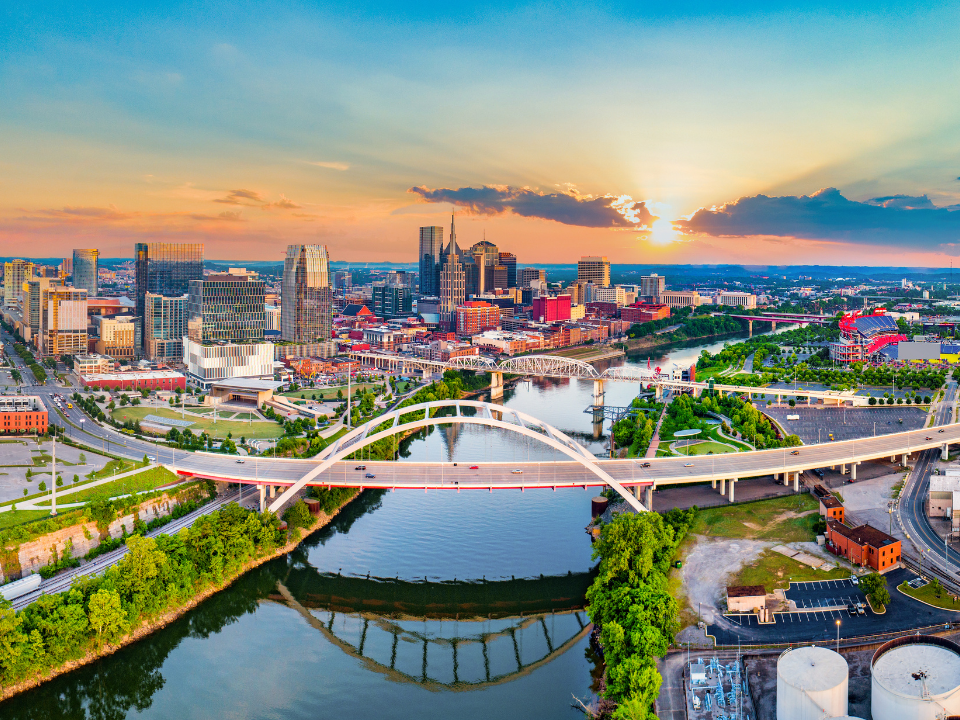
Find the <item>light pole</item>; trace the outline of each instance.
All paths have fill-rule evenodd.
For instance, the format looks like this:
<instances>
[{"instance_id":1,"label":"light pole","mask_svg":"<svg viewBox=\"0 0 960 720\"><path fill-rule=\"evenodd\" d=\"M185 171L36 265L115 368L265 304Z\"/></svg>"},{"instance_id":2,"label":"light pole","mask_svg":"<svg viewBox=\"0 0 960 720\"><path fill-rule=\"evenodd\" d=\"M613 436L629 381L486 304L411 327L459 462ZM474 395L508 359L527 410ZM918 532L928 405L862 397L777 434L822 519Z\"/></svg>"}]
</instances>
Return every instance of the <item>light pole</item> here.
<instances>
[{"instance_id":1,"label":"light pole","mask_svg":"<svg viewBox=\"0 0 960 720\"><path fill-rule=\"evenodd\" d=\"M841 622L838 618L835 622L836 622L837 633L836 640L836 651L839 655L839 635Z\"/></svg>"}]
</instances>

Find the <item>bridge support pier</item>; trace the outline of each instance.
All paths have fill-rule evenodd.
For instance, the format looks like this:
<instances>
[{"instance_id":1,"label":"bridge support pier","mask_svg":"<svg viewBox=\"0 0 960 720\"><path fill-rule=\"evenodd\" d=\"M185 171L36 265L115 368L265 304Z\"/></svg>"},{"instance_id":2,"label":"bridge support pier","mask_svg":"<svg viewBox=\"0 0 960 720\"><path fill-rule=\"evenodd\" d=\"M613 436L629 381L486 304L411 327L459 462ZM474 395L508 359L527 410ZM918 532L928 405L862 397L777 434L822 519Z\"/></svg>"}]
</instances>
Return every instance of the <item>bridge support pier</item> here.
<instances>
[{"instance_id":1,"label":"bridge support pier","mask_svg":"<svg viewBox=\"0 0 960 720\"><path fill-rule=\"evenodd\" d=\"M491 399L496 398L501 398L503 395L503 372L493 371L491 375L490 393Z\"/></svg>"},{"instance_id":2,"label":"bridge support pier","mask_svg":"<svg viewBox=\"0 0 960 720\"><path fill-rule=\"evenodd\" d=\"M908 454L903 454L902 457L902 464L905 468L908 464L909 457Z\"/></svg>"},{"instance_id":3,"label":"bridge support pier","mask_svg":"<svg viewBox=\"0 0 960 720\"><path fill-rule=\"evenodd\" d=\"M894 455L893 454L890 458L890 462L895 462L896 460L896 456Z\"/></svg>"},{"instance_id":4,"label":"bridge support pier","mask_svg":"<svg viewBox=\"0 0 960 720\"><path fill-rule=\"evenodd\" d=\"M800 477L801 473L798 471L793 474L794 484L794 492L800 492Z\"/></svg>"},{"instance_id":5,"label":"bridge support pier","mask_svg":"<svg viewBox=\"0 0 960 720\"><path fill-rule=\"evenodd\" d=\"M259 504L260 512L263 513L265 509L266 501L266 485L260 483L259 488Z\"/></svg>"},{"instance_id":6,"label":"bridge support pier","mask_svg":"<svg viewBox=\"0 0 960 720\"><path fill-rule=\"evenodd\" d=\"M716 479L712 479L711 481L711 485L712 489L716 490L717 486L717 481Z\"/></svg>"},{"instance_id":7,"label":"bridge support pier","mask_svg":"<svg viewBox=\"0 0 960 720\"><path fill-rule=\"evenodd\" d=\"M774 473L773 476L774 481L775 481L779 480L780 474L778 473Z\"/></svg>"},{"instance_id":8,"label":"bridge support pier","mask_svg":"<svg viewBox=\"0 0 960 720\"><path fill-rule=\"evenodd\" d=\"M275 498L276 496L276 486L270 484L269 493L270 498Z\"/></svg>"},{"instance_id":9,"label":"bridge support pier","mask_svg":"<svg viewBox=\"0 0 960 720\"><path fill-rule=\"evenodd\" d=\"M855 462L850 464L850 470L851 480L857 480L857 465L860 463Z\"/></svg>"},{"instance_id":10,"label":"bridge support pier","mask_svg":"<svg viewBox=\"0 0 960 720\"><path fill-rule=\"evenodd\" d=\"M783 484L784 486L788 486L790 481L790 477L791 473L785 472L783 475Z\"/></svg>"},{"instance_id":11,"label":"bridge support pier","mask_svg":"<svg viewBox=\"0 0 960 720\"><path fill-rule=\"evenodd\" d=\"M593 403L595 407L599 406L600 407L604 406L604 381L601 379L594 379ZM501 385L502 383L502 373L501 375Z\"/></svg>"},{"instance_id":12,"label":"bridge support pier","mask_svg":"<svg viewBox=\"0 0 960 720\"><path fill-rule=\"evenodd\" d=\"M721 495L727 494L726 493L726 479L721 477L720 482L720 486L719 491Z\"/></svg>"},{"instance_id":13,"label":"bridge support pier","mask_svg":"<svg viewBox=\"0 0 960 720\"><path fill-rule=\"evenodd\" d=\"M645 495L644 504L648 511L653 511L653 503L654 485L651 485L646 488Z\"/></svg>"},{"instance_id":14,"label":"bridge support pier","mask_svg":"<svg viewBox=\"0 0 960 720\"><path fill-rule=\"evenodd\" d=\"M843 475L847 474L847 465L845 464L841 464L840 467L840 474Z\"/></svg>"},{"instance_id":15,"label":"bridge support pier","mask_svg":"<svg viewBox=\"0 0 960 720\"><path fill-rule=\"evenodd\" d=\"M941 447L941 460L946 462L949 458L949 443L944 443Z\"/></svg>"},{"instance_id":16,"label":"bridge support pier","mask_svg":"<svg viewBox=\"0 0 960 720\"><path fill-rule=\"evenodd\" d=\"M753 320L748 320L748 337L752 338L753 334Z\"/></svg>"},{"instance_id":17,"label":"bridge support pier","mask_svg":"<svg viewBox=\"0 0 960 720\"><path fill-rule=\"evenodd\" d=\"M731 478L729 481L729 494L728 499L730 503L734 502L735 496L735 484L738 479L736 478Z\"/></svg>"},{"instance_id":18,"label":"bridge support pier","mask_svg":"<svg viewBox=\"0 0 960 720\"><path fill-rule=\"evenodd\" d=\"M654 386L655 390L655 400L660 402L663 398L663 387L658 384Z\"/></svg>"},{"instance_id":19,"label":"bridge support pier","mask_svg":"<svg viewBox=\"0 0 960 720\"><path fill-rule=\"evenodd\" d=\"M772 324L771 332L775 332L777 328L777 323L776 321L772 321L771 326Z\"/></svg>"}]
</instances>

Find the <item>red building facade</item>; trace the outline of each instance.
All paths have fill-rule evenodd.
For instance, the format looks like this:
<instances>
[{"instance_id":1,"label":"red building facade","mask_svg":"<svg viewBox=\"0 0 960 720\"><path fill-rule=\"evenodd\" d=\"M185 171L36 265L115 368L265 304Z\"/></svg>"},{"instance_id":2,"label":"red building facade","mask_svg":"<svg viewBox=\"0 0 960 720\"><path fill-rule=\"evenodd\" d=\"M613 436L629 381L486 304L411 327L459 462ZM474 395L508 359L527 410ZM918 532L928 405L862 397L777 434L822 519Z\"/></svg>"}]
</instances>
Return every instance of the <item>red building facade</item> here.
<instances>
[{"instance_id":1,"label":"red building facade","mask_svg":"<svg viewBox=\"0 0 960 720\"><path fill-rule=\"evenodd\" d=\"M38 396L2 396L0 400L0 433L5 434L35 433L44 434L48 428L48 412Z\"/></svg>"},{"instance_id":2,"label":"red building facade","mask_svg":"<svg viewBox=\"0 0 960 720\"><path fill-rule=\"evenodd\" d=\"M555 322L569 320L571 319L571 295L560 295L555 297L544 297L534 298L532 302L532 310L531 317L534 322L550 323Z\"/></svg>"},{"instance_id":3,"label":"red building facade","mask_svg":"<svg viewBox=\"0 0 960 720\"><path fill-rule=\"evenodd\" d=\"M142 389L175 391L178 387L182 390L186 390L186 379L183 374L170 371L125 372L81 375L80 379L85 387L124 390L138 390Z\"/></svg>"}]
</instances>

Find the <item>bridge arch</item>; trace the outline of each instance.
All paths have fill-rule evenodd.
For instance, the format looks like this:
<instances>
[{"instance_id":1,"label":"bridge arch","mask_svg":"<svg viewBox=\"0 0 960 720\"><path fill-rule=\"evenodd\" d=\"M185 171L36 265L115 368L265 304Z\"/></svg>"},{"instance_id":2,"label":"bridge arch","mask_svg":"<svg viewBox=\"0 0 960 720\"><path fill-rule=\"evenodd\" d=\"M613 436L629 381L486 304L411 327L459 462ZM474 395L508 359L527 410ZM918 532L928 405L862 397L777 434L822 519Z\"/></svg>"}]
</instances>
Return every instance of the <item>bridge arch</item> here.
<instances>
[{"instance_id":1,"label":"bridge arch","mask_svg":"<svg viewBox=\"0 0 960 720\"><path fill-rule=\"evenodd\" d=\"M503 361L496 366L496 370L509 373L553 377L595 379L600 379L600 374L592 364L579 360L556 355L527 355L508 359Z\"/></svg>"},{"instance_id":2,"label":"bridge arch","mask_svg":"<svg viewBox=\"0 0 960 720\"><path fill-rule=\"evenodd\" d=\"M398 433L436 425L453 424L472 424L503 429L537 440L577 462L616 491L638 512L647 511L642 503L599 465L596 458L581 445L557 429L525 413L498 405L476 401L451 399L418 404L394 410L371 420L342 437L317 456L318 465L285 490L269 507L270 512L276 512L301 489L335 464L364 447ZM456 416L431 417L430 411L451 408L456 410ZM423 412L424 418L405 421L401 418ZM462 408L472 408L478 411L476 415L462 415ZM505 421L505 416L514 416L515 423ZM390 422L390 427L377 431L376 429ZM501 419L494 417L495 412Z\"/></svg>"}]
</instances>

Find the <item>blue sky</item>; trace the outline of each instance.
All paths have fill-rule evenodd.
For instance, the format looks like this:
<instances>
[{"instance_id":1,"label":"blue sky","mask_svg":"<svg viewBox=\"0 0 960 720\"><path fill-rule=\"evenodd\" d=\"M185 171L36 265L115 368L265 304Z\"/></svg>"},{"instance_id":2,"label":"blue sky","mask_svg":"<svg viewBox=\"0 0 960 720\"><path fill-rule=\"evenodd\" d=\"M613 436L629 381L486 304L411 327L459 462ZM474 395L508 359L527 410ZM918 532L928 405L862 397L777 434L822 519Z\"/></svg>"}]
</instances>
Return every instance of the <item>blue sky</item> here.
<instances>
[{"instance_id":1,"label":"blue sky","mask_svg":"<svg viewBox=\"0 0 960 720\"><path fill-rule=\"evenodd\" d=\"M925 196L935 208L960 204L959 8L947 4L785 3L716 4L386 3L354 5L307 3L13 3L0 12L0 242L42 241L64 253L79 242L97 244L109 255L127 254L138 239L202 240L211 257L272 259L287 242L310 240L329 244L334 258L347 260L410 259L418 225L441 222L466 189L496 188L506 197L543 195L541 216L500 204L495 212L462 203L458 233L471 243L484 233L528 262L602 251L617 260L670 262L697 253L711 263L757 258L847 262L868 247L878 264L906 255L915 264L944 264L960 241L951 209L932 215L917 204L872 211L852 204L854 231L830 232L837 213L797 226L774 215L753 226L745 221L741 199L760 195L783 199L777 209L831 187L853 204L896 195ZM641 207L634 221L601 228L560 222L548 210L560 194L572 202ZM709 215L728 205L738 222Z\"/></svg>"}]
</instances>

